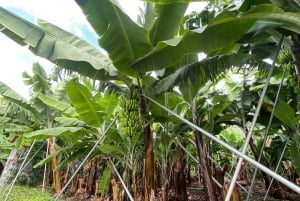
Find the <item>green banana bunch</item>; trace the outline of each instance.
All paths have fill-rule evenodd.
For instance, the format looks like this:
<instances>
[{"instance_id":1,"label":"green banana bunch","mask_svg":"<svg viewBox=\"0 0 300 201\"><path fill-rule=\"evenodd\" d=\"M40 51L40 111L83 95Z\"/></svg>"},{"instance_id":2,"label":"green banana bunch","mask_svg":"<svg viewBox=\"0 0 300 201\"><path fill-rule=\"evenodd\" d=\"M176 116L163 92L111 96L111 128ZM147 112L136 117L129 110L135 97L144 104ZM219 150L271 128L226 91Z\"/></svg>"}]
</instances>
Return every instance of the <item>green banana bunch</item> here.
<instances>
[{"instance_id":1,"label":"green banana bunch","mask_svg":"<svg viewBox=\"0 0 300 201\"><path fill-rule=\"evenodd\" d=\"M142 131L142 128L140 120L139 103L139 97L138 90L136 89L131 89L129 96L123 95L119 98L119 119L118 123L119 131L122 136L127 136L132 137L136 135L138 133Z\"/></svg>"},{"instance_id":2,"label":"green banana bunch","mask_svg":"<svg viewBox=\"0 0 300 201\"><path fill-rule=\"evenodd\" d=\"M283 51L278 55L278 59L277 62L283 69L286 73L285 75L286 79L289 84L293 89L295 93L298 93L297 79L297 75L295 67L293 63L293 58L290 52L288 51Z\"/></svg>"}]
</instances>

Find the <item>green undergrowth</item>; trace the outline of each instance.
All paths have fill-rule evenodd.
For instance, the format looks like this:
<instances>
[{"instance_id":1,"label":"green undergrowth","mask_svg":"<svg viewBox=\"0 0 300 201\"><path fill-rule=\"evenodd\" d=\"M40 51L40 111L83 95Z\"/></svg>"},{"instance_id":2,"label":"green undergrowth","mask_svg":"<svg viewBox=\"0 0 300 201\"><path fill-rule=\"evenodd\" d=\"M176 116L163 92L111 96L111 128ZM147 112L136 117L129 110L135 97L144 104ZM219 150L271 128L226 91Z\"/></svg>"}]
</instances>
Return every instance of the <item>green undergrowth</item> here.
<instances>
[{"instance_id":1,"label":"green undergrowth","mask_svg":"<svg viewBox=\"0 0 300 201\"><path fill-rule=\"evenodd\" d=\"M40 188L36 188L24 186L14 186L10 194L8 201L49 201L53 200L53 196L52 198L51 193L47 192L42 193L42 191ZM5 193L0 197L0 201L4 201L6 196Z\"/></svg>"}]
</instances>

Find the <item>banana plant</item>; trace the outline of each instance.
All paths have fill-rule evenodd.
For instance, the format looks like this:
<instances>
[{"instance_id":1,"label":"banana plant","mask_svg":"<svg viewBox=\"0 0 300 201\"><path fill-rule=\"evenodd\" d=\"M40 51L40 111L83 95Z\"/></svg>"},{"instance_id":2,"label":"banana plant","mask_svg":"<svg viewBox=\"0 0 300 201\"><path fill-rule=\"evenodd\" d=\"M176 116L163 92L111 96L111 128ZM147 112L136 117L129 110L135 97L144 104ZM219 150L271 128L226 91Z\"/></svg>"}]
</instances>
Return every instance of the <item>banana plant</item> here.
<instances>
[{"instance_id":1,"label":"banana plant","mask_svg":"<svg viewBox=\"0 0 300 201\"><path fill-rule=\"evenodd\" d=\"M54 119L56 126L51 128L38 129L31 132L27 132L24 136L29 139L43 140L51 137L55 137L57 142L56 145L57 151L49 155L37 164L36 163L36 168L47 163L57 157L61 158L60 159L59 169L67 166L74 161L85 157L88 152L94 145L96 141L104 131L106 123L110 123L114 116L114 111L118 102L118 97L114 94L102 94L85 79L84 84L80 83L78 78L75 77L64 84L66 97L63 100L53 95L39 94L38 99L58 114ZM97 160L100 164L104 161L106 161L105 157L108 157L108 150L111 150L115 146L109 145L113 140L123 141L118 139L118 135L115 126L107 132L108 133L104 136L105 140L99 147L87 160L92 161L97 157L101 160ZM103 178L96 178L101 180L99 188L104 193L110 183L104 182L108 180L109 170L111 173L111 169L108 165L103 173ZM86 180L88 193L93 193L92 187L96 175L94 171L94 174L89 176L90 179ZM97 188L95 192L97 194Z\"/></svg>"},{"instance_id":2,"label":"banana plant","mask_svg":"<svg viewBox=\"0 0 300 201\"><path fill-rule=\"evenodd\" d=\"M218 14L205 26L186 31L181 34L178 31L187 5L190 1L179 2L161 1L155 1L155 6L150 7L151 3L147 3L147 7L145 16L151 16L149 12L156 13L154 20L145 19L144 23L139 25L131 20L119 7L116 2L105 0L100 2L95 0L89 1L80 0L76 1L99 36L99 45L107 51L108 57L103 55L79 38L44 21L39 21L38 25L34 25L10 13L4 9L0 7L0 27L3 33L21 45L27 45L33 53L48 59L66 69L78 72L94 79L105 80L120 80L129 88L131 84L138 84L142 89L144 83L148 78L151 71L166 70L164 76L170 75L178 70L173 76L173 85L183 74L184 80L189 80L189 76L197 75L205 77L207 75L201 70L201 63L197 63L184 70L181 62L187 54L195 54L202 51L208 55L208 60L212 57L216 57L217 62L219 56L232 53L237 49L241 49L241 44L261 43L259 36L266 34L263 38L271 36L278 40L278 28L299 33L299 14L294 12L287 12L275 5L270 4L256 5L247 1L240 7L236 7L233 11L225 10ZM144 118L145 134L145 155L145 177L144 195L148 201L155 190L154 183L154 174L153 139L149 123L147 105L146 101L141 97L141 109ZM211 75L219 75L218 62L213 66ZM173 88L171 82L164 80L165 89L160 92ZM185 73L187 69L192 69L197 74ZM67 46L70 51L65 51ZM229 62L228 68L232 66Z\"/></svg>"},{"instance_id":3,"label":"banana plant","mask_svg":"<svg viewBox=\"0 0 300 201\"><path fill-rule=\"evenodd\" d=\"M24 148L22 141L23 133L32 131L38 127L42 123L38 117L38 111L24 98L18 94L6 85L0 81L0 87L1 101L0 112L1 142L1 162L5 161L5 165L2 173L0 179L0 194L2 194L3 187L6 183L12 176L13 171L15 170L19 151L22 148Z\"/></svg>"}]
</instances>

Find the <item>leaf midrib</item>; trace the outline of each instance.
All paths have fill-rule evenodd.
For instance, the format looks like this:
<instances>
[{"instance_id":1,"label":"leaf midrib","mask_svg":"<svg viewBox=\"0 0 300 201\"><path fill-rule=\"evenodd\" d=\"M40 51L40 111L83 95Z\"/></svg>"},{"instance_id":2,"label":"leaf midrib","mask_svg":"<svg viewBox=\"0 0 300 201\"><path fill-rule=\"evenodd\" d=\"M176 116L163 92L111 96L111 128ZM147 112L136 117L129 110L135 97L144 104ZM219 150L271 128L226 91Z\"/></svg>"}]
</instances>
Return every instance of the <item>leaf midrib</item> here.
<instances>
[{"instance_id":1,"label":"leaf midrib","mask_svg":"<svg viewBox=\"0 0 300 201\"><path fill-rule=\"evenodd\" d=\"M121 28L123 34L126 40L127 45L128 43L128 48L131 60L134 60L135 58L134 51L133 53L133 48L130 42L126 29L123 23L122 22L121 17L117 11L116 5L113 5L113 10L118 20L117 20Z\"/></svg>"}]
</instances>

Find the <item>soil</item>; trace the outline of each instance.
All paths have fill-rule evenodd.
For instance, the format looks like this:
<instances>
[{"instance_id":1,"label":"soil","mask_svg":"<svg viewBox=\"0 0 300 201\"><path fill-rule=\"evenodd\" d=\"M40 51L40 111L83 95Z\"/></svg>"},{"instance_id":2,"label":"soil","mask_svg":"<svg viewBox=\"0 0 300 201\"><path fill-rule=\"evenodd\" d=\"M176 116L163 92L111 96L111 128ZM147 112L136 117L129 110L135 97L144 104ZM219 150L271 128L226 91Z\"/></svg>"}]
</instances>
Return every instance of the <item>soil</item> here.
<instances>
[{"instance_id":1,"label":"soil","mask_svg":"<svg viewBox=\"0 0 300 201\"><path fill-rule=\"evenodd\" d=\"M187 189L188 191L188 201L206 201L204 190L202 185L199 184L199 182L195 181L193 183L189 185ZM250 199L252 201L260 201L264 200L265 192L264 183L260 181L257 181L253 187L252 194L252 195ZM100 199L94 198L88 198L88 195L84 194L78 194L75 196L68 197L62 200L63 201L100 201ZM174 194L173 190L169 190L169 199L170 201L174 200ZM246 200L247 195L244 191L240 189L242 200ZM268 196L266 200L267 201L286 201L284 200L279 200ZM296 196L295 201L300 199ZM102 201L111 201L107 199ZM156 200L159 201L159 199ZM249 187L244 187L247 188Z\"/></svg>"}]
</instances>

